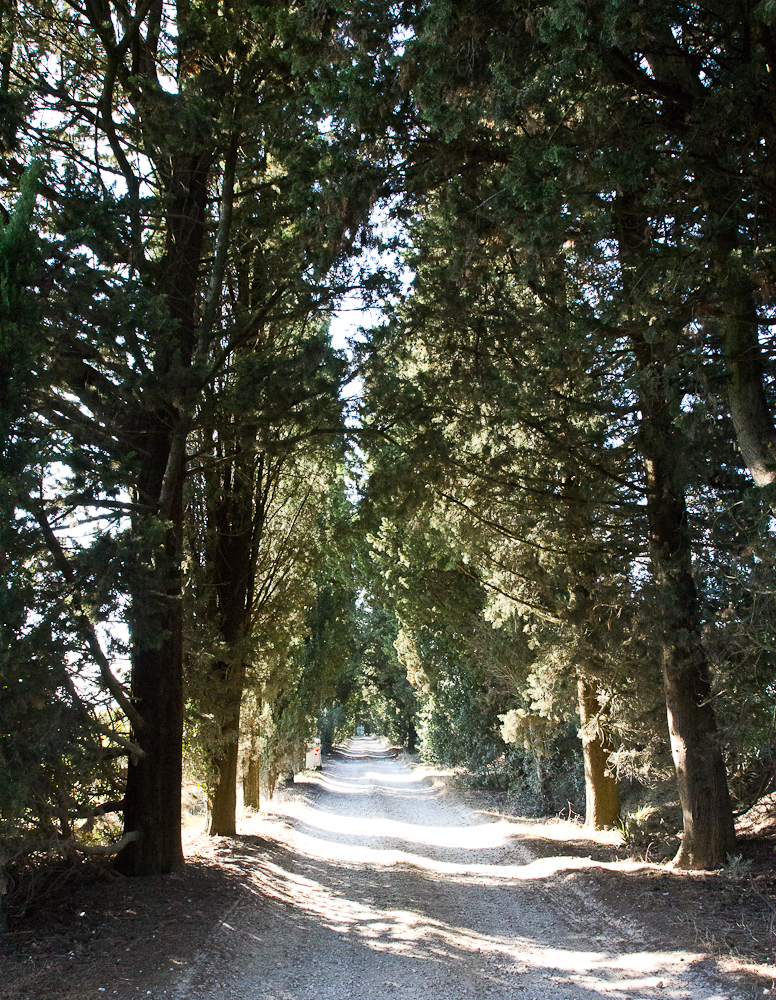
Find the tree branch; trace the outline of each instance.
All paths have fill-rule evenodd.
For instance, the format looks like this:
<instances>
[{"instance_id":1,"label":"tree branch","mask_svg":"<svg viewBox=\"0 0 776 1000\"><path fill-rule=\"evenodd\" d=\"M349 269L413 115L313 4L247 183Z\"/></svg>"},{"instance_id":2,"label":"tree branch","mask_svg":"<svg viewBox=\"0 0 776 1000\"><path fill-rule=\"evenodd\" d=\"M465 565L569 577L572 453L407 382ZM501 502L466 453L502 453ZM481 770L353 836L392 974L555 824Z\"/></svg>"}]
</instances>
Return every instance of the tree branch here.
<instances>
[{"instance_id":1,"label":"tree branch","mask_svg":"<svg viewBox=\"0 0 776 1000\"><path fill-rule=\"evenodd\" d=\"M234 201L234 186L238 149L237 136L233 133L225 161L222 182L221 201L214 259L207 295L205 299L197 349L197 360L202 359L206 356L208 341L216 320L226 266Z\"/></svg>"},{"instance_id":2,"label":"tree branch","mask_svg":"<svg viewBox=\"0 0 776 1000\"><path fill-rule=\"evenodd\" d=\"M115 732L111 727L101 724L97 724L98 731L114 741L119 747L111 749L119 749L122 756L127 755L133 758L145 758L146 752L138 744Z\"/></svg>"},{"instance_id":3,"label":"tree branch","mask_svg":"<svg viewBox=\"0 0 776 1000\"><path fill-rule=\"evenodd\" d=\"M120 840L112 844L106 845L92 845L80 844L74 841L69 842L74 849L79 852L90 856L105 857L111 857L116 855L130 843L141 839L141 833L138 831L129 831L122 836Z\"/></svg>"},{"instance_id":4,"label":"tree branch","mask_svg":"<svg viewBox=\"0 0 776 1000\"><path fill-rule=\"evenodd\" d=\"M541 619L556 625L563 625L568 624L567 619L556 616L539 605L516 597L494 584L477 575L463 563L459 563L456 568L464 575L472 579L482 586L500 594L519 607L527 609Z\"/></svg>"},{"instance_id":5,"label":"tree branch","mask_svg":"<svg viewBox=\"0 0 776 1000\"><path fill-rule=\"evenodd\" d=\"M73 586L73 596L77 603L74 617L80 631L88 646L93 659L98 667L102 682L113 697L135 729L142 729L145 722L127 695L122 685L113 673L109 662L101 646L93 625L87 616L83 601L78 591L78 584L72 568L59 540L52 529L42 505L35 505L34 514L58 569L66 581Z\"/></svg>"}]
</instances>

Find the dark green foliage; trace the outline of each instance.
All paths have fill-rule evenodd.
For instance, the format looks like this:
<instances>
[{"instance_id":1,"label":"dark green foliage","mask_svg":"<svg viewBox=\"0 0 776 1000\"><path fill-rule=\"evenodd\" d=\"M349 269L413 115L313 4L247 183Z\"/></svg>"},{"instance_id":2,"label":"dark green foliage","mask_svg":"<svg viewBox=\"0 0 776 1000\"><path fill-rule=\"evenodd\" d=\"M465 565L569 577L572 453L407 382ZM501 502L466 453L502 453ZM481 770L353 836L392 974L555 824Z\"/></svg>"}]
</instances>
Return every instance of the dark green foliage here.
<instances>
[{"instance_id":1,"label":"dark green foliage","mask_svg":"<svg viewBox=\"0 0 776 1000\"><path fill-rule=\"evenodd\" d=\"M448 666L425 707L419 723L421 751L424 755L447 766L465 768L476 784L485 787L502 787L506 785L506 747L499 734L499 723L497 711L488 695L488 689L474 669L460 662ZM420 642L418 652L422 657L424 650Z\"/></svg>"},{"instance_id":2,"label":"dark green foliage","mask_svg":"<svg viewBox=\"0 0 776 1000\"><path fill-rule=\"evenodd\" d=\"M406 665L400 659L396 647L400 624L392 611L362 602L354 610L352 621L354 647L352 672L358 679L358 688L361 700L356 715L356 724L363 724L373 733L383 735L413 753L417 748L417 719L419 700L408 678Z\"/></svg>"},{"instance_id":3,"label":"dark green foliage","mask_svg":"<svg viewBox=\"0 0 776 1000\"><path fill-rule=\"evenodd\" d=\"M25 489L16 483L17 476L29 480L31 466L37 457L36 443L31 433L33 427L31 401L37 378L41 375L43 343L41 328L42 311L35 287L41 279L44 259L43 247L33 221L36 186L42 171L37 163L24 176L21 191L7 224L0 221L0 464L0 485L3 507L2 530L8 530L15 519L14 491Z\"/></svg>"},{"instance_id":4,"label":"dark green foliage","mask_svg":"<svg viewBox=\"0 0 776 1000\"><path fill-rule=\"evenodd\" d=\"M538 756L535 748L529 749L518 746L510 746L505 756L504 781L509 793L510 806L522 815L533 816L550 816L585 817L585 778L576 725L567 725L551 738L542 755Z\"/></svg>"},{"instance_id":5,"label":"dark green foliage","mask_svg":"<svg viewBox=\"0 0 776 1000\"><path fill-rule=\"evenodd\" d=\"M0 586L0 836L10 844L22 844L34 834L48 838L70 835L75 814L112 789L112 772L105 766L93 716L74 694L64 663L78 655L63 630L61 595L45 586L45 552L32 520L32 496L50 451L34 414L32 402L40 379L44 377L42 311L37 289L42 278L45 254L34 223L35 192L42 170L36 164L23 177L21 192L7 224L0 223L0 568L3 582Z\"/></svg>"},{"instance_id":6,"label":"dark green foliage","mask_svg":"<svg viewBox=\"0 0 776 1000\"><path fill-rule=\"evenodd\" d=\"M330 752L334 744L338 742L349 734L345 731L346 717L347 713L344 705L340 704L330 707L325 707L319 712L316 722L316 730L321 741L321 745L324 752Z\"/></svg>"},{"instance_id":7,"label":"dark green foliage","mask_svg":"<svg viewBox=\"0 0 776 1000\"><path fill-rule=\"evenodd\" d=\"M384 434L372 450L371 501L392 524L412 524L411 538L432 539L440 565L461 564L486 588L488 618L499 626L520 619L533 654L523 660L541 713L569 713L555 682L578 675L594 679L621 740L620 759L664 739L654 717L655 662L662 663L666 696L679 754L692 731L707 733L677 766L679 776L710 765L706 788L719 787L718 816L727 810L715 745L709 669L725 669L708 661L702 636L722 635L724 606L739 607L724 551L737 563L744 534L729 521L746 488L731 442L734 434L754 481L765 486L772 471L772 399L758 336L767 341L772 211L762 172L773 130L771 101L764 96L772 30L745 8L670 9L614 2L592 11L573 3L466 5L438 2L418 9L399 76L412 102L417 131L405 145L406 205L421 203L407 231L415 280L411 295L374 334L365 353L369 420ZM701 861L722 861L733 826L725 818L718 843L698 848ZM399 547L404 561L428 560L415 541ZM742 120L731 120L733 92L748 105ZM728 390L732 421L720 413L718 395ZM386 580L409 575L395 564L385 566ZM754 246L764 247L762 269L753 265ZM691 824L682 861L691 861ZM688 721L700 704L704 720Z\"/></svg>"},{"instance_id":8,"label":"dark green foliage","mask_svg":"<svg viewBox=\"0 0 776 1000\"><path fill-rule=\"evenodd\" d=\"M55 647L47 650L36 630L30 630L24 637L6 644L0 669L0 814L0 833L8 849L33 847L42 840L70 839L78 816L83 823L100 803L120 796L120 781L114 758L102 747L95 719L84 707L75 705L60 663L61 651Z\"/></svg>"}]
</instances>

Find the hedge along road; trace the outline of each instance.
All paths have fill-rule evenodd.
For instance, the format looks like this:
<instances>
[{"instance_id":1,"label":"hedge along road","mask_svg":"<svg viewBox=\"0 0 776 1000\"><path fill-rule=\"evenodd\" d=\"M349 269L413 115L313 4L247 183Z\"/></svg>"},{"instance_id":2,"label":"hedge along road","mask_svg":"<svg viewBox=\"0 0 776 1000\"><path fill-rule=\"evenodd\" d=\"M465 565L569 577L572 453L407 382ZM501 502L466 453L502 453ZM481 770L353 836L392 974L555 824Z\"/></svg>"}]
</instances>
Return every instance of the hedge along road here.
<instances>
[{"instance_id":1,"label":"hedge along road","mask_svg":"<svg viewBox=\"0 0 776 1000\"><path fill-rule=\"evenodd\" d=\"M262 837L243 836L234 842L235 861L244 870L247 892L231 906L175 991L184 1000L335 1000L358 997L439 1000L518 997L528 1000L590 1000L597 998L735 1000L753 995L750 987L719 972L704 953L671 949L660 942L667 928L650 926L641 916L612 919L590 888L585 858L533 858L510 822L482 815L456 801L370 738L358 738L325 764L322 773L287 796L275 810L275 821L261 826ZM603 867L626 868L633 863L618 862Z\"/></svg>"}]
</instances>

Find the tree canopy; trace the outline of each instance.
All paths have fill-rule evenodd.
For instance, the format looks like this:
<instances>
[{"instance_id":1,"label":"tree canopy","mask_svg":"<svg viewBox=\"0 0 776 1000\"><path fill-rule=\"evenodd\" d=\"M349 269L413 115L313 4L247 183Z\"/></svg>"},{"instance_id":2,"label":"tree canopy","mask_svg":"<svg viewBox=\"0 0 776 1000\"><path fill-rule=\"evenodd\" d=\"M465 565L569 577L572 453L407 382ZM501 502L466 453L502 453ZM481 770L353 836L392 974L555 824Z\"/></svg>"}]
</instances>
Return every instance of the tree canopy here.
<instances>
[{"instance_id":1,"label":"tree canopy","mask_svg":"<svg viewBox=\"0 0 776 1000\"><path fill-rule=\"evenodd\" d=\"M360 724L493 783L521 790L528 808L549 811L577 796L594 827L620 821L619 785L674 773L684 818L677 866L719 866L734 847L734 809L762 789L772 744L774 491L773 342L776 224L773 191L775 17L768 3L713 1L702 8L650 2L498 2L192 3L9 0L0 7L0 471L3 648L0 654L0 800L7 839L85 848L96 817L120 812L115 864L127 875L169 872L181 863L180 792L185 765L208 786L212 833L234 833L240 775L251 803L297 766L317 728L325 744ZM332 347L330 319L349 294L373 310L348 351Z\"/></svg>"}]
</instances>

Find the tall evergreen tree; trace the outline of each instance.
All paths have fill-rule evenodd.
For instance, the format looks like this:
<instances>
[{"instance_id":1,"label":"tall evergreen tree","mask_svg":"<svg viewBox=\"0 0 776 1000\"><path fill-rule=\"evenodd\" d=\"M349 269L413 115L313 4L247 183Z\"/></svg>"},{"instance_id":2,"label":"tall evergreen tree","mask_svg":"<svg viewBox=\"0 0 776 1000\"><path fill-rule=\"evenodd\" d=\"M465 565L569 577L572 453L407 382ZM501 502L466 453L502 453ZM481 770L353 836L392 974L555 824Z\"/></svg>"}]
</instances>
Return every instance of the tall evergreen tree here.
<instances>
[{"instance_id":1,"label":"tall evergreen tree","mask_svg":"<svg viewBox=\"0 0 776 1000\"><path fill-rule=\"evenodd\" d=\"M207 408L207 426L197 460L201 467L201 494L194 506L201 511L201 532L192 534L191 545L202 565L196 591L206 591L199 603L210 645L216 649L206 677L197 678L217 729L212 757L211 834L234 834L240 710L245 678L257 649L270 640L261 626L270 612L280 615L283 600L288 621L303 617L304 607L293 607L294 581L313 572L321 539L316 528L316 513L324 502L327 482L337 475L337 451L331 439L340 430L337 376L342 365L332 354L322 330L288 322L288 331L271 323L246 354L235 356ZM305 602L313 598L309 587L297 594Z\"/></svg>"}]
</instances>

